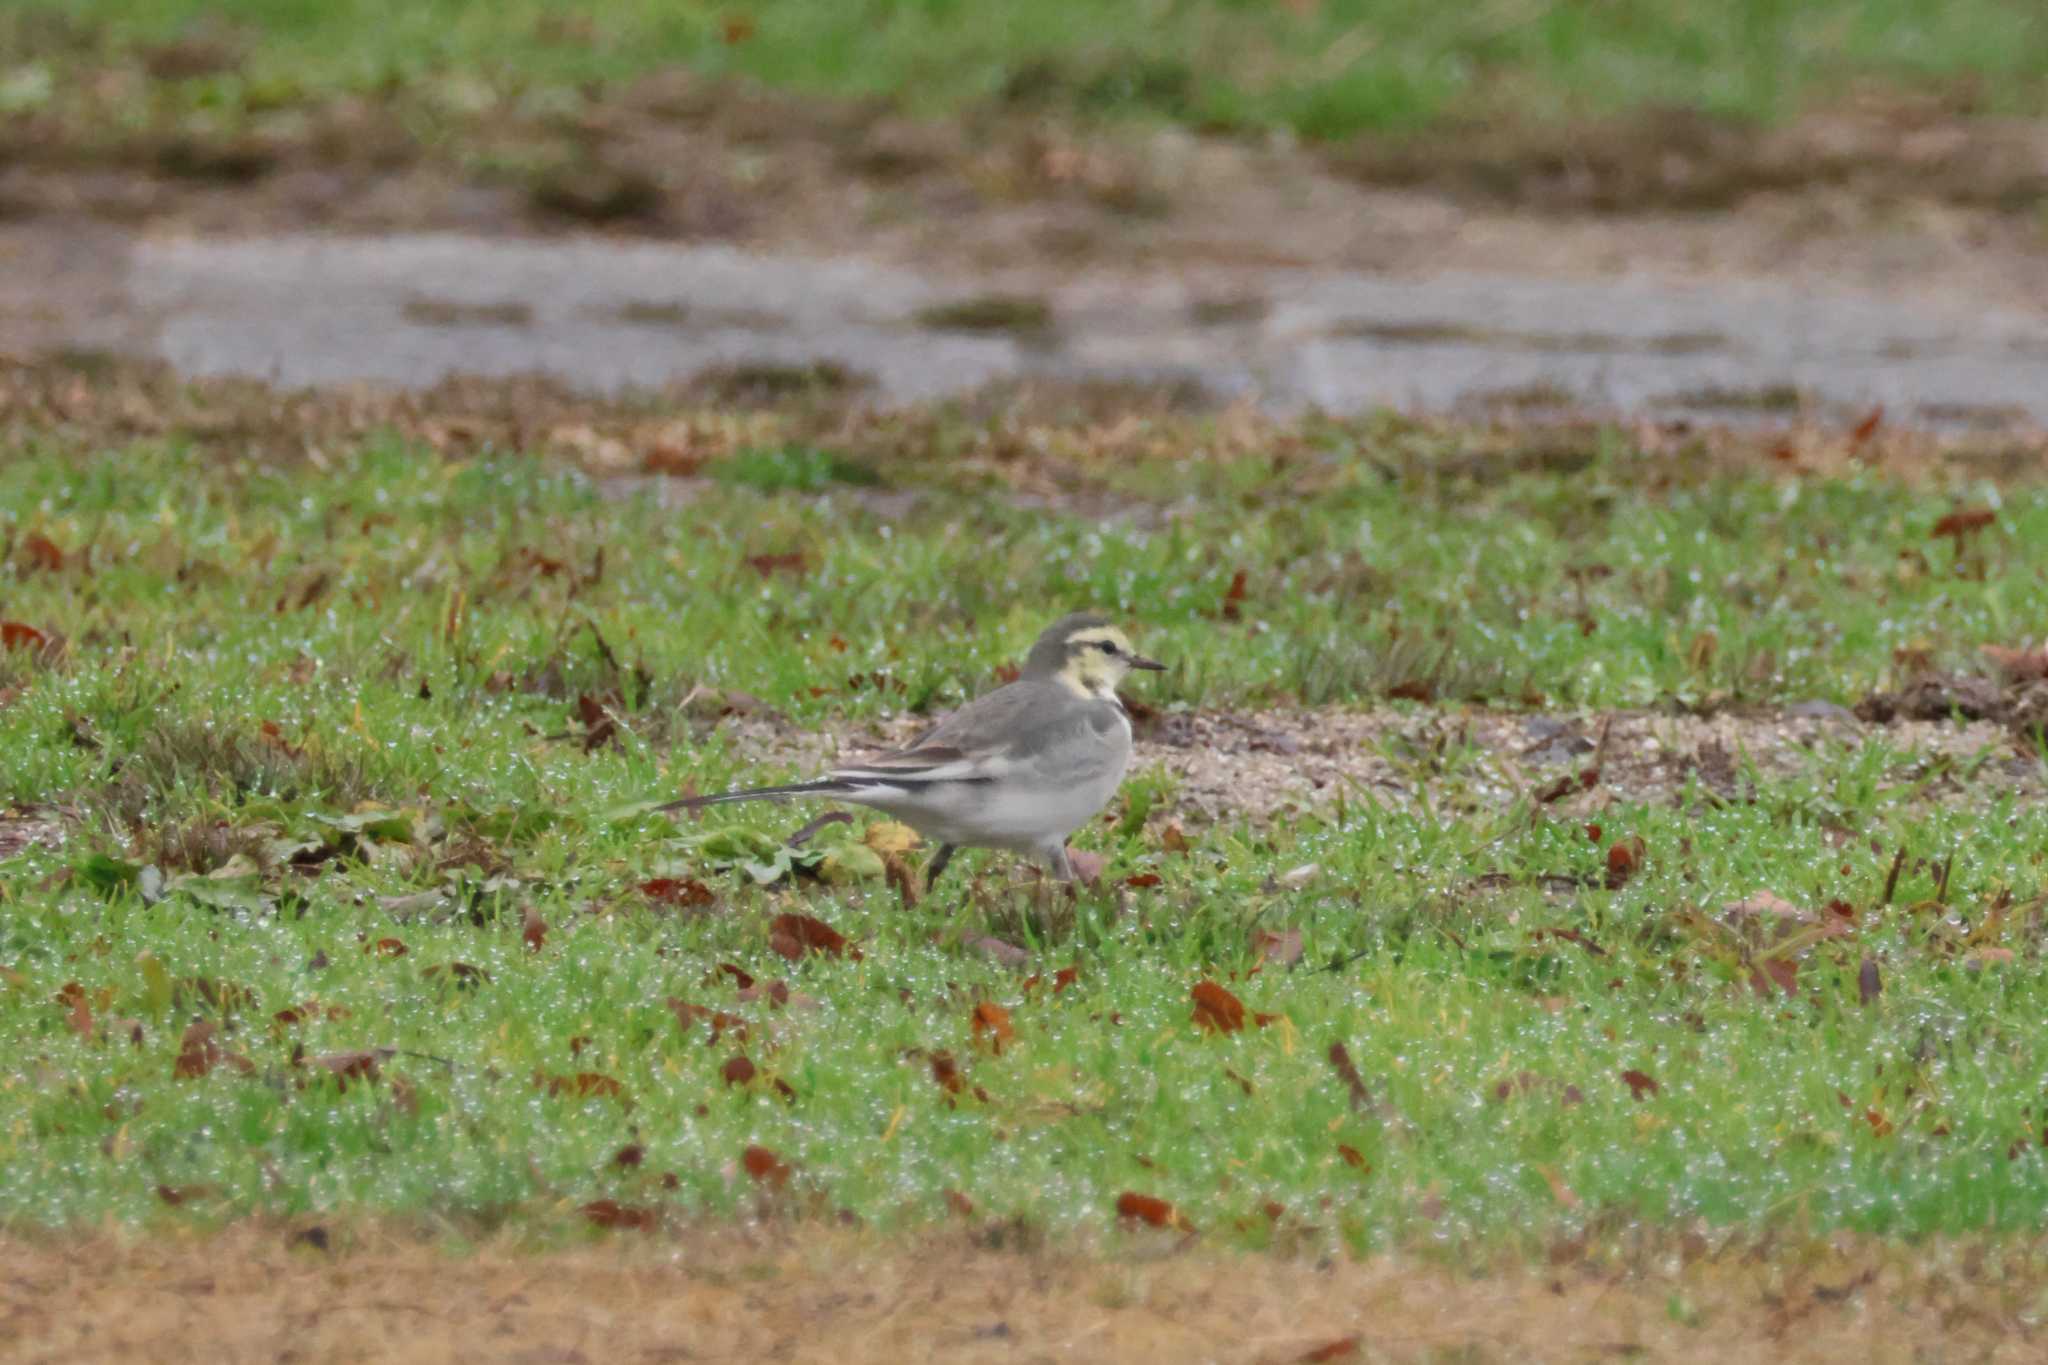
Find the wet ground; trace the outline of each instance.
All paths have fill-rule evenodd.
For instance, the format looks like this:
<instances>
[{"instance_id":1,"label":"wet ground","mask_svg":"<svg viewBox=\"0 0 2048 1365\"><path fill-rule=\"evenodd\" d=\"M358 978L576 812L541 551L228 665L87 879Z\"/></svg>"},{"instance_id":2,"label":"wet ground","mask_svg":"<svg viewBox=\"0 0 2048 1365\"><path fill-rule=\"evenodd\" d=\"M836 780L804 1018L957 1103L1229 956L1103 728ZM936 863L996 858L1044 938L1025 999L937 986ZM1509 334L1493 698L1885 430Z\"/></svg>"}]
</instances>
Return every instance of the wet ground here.
<instances>
[{"instance_id":1,"label":"wet ground","mask_svg":"<svg viewBox=\"0 0 2048 1365\"><path fill-rule=\"evenodd\" d=\"M1469 268L1470 251L1379 270L1246 264L976 268L956 258L924 271L903 260L707 244L409 234L348 238L301 233L235 238L131 235L115 227L34 227L0 235L0 348L23 355L62 347L162 360L189 376L254 376L292 387L363 381L418 388L457 374L542 374L602 391L668 383L731 364L836 365L883 402L925 400L1016 377L1165 381L1219 402L1248 397L1272 409L1620 409L1736 421L1885 408L1890 418L1952 428L2048 424L2048 315L2023 294L2013 307L1766 275L1702 278L1622 267L1596 276L1515 272L1511 253L1487 271Z\"/></svg>"}]
</instances>

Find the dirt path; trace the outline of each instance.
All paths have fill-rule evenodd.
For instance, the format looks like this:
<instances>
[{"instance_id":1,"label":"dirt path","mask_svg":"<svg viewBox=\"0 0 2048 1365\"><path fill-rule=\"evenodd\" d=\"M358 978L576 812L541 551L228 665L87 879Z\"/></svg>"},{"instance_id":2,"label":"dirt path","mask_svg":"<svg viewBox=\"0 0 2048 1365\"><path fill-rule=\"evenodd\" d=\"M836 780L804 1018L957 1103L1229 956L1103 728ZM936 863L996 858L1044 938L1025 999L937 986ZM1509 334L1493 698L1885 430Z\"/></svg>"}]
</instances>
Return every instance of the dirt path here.
<instances>
[{"instance_id":1,"label":"dirt path","mask_svg":"<svg viewBox=\"0 0 2048 1365\"><path fill-rule=\"evenodd\" d=\"M1612 801L1674 801L1693 777L1718 798L1740 798L1748 789L1739 767L1751 763L1764 780L1788 778L1811 768L1825 749L1882 742L1900 755L1896 781L1920 786L1915 799L1935 803L1967 793L1978 800L1997 790L2040 792L2045 780L2039 760L2019 752L2009 731L1996 723L1900 720L1877 726L1832 703L1815 702L1703 716L1641 711L1606 713L1419 712L1395 707L1169 714L1142 721L1132 772L1163 771L1173 780L1173 814L1186 820L1271 819L1299 809L1372 801L1402 806L1426 794L1433 809L1480 801L1504 810L1516 798L1546 799L1559 812L1596 809ZM817 771L839 757L905 743L930 722L901 716L848 739L841 754L828 736L755 717L726 722L768 773ZM1601 770L1597 785L1571 782L1595 765Z\"/></svg>"},{"instance_id":2,"label":"dirt path","mask_svg":"<svg viewBox=\"0 0 2048 1365\"><path fill-rule=\"evenodd\" d=\"M1827 1250L1762 1259L1698 1242L1628 1271L1560 1256L1552 1265L1458 1273L1403 1257L1327 1260L1213 1254L1164 1234L1088 1251L990 1250L990 1235L951 1234L893 1245L847 1230L760 1228L623 1234L579 1248L533 1253L494 1243L461 1255L391 1232L242 1226L219 1234L0 1242L0 1355L14 1362L272 1362L496 1360L510 1362L809 1361L828 1362L1445 1361L2019 1361L2040 1359L2042 1273L2023 1256L1989 1257L1974 1249L1923 1249L1918 1261L1880 1249Z\"/></svg>"}]
</instances>

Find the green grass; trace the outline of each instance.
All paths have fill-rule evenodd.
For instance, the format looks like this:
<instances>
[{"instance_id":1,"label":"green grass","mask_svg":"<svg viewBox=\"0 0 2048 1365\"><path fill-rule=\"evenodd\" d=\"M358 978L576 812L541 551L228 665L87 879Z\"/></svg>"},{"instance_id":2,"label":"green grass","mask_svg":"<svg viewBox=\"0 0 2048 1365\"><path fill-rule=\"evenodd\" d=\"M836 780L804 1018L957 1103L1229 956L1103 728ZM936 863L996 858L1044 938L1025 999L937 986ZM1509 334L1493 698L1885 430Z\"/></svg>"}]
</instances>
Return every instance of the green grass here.
<instances>
[{"instance_id":1,"label":"green grass","mask_svg":"<svg viewBox=\"0 0 2048 1365\"><path fill-rule=\"evenodd\" d=\"M238 69L171 81L201 105L224 111L289 106L307 95L413 88L451 109L474 111L508 103L535 110L574 110L590 93L668 66L833 96L888 96L927 116L1000 106L1159 120L1212 129L1288 129L1313 139L1421 126L1449 117L1502 114L1556 119L1673 105L1747 117L1774 117L1840 94L1859 81L1968 88L1985 107L2038 111L2048 63L2048 21L2037 7L2000 0L1742 0L1708 6L1657 0L1440 5L1426 0L1329 0L1301 5L1175 0L1120 5L1074 0L997 5L938 0L788 0L697 8L643 0L573 6L530 0L481 7L449 0L71 0L61 10L119 47L235 33L248 58ZM68 61L45 0L17 12L17 44L47 63ZM0 96L21 107L48 97L50 82L24 66Z\"/></svg>"},{"instance_id":2,"label":"green grass","mask_svg":"<svg viewBox=\"0 0 2048 1365\"><path fill-rule=\"evenodd\" d=\"M957 703L1058 611L1089 602L1127 614L1175 671L1132 688L1162 706L1369 702L1416 670L1464 693L1606 706L1739 689L1756 698L1853 697L1909 642L1949 655L2043 634L2048 495L2033 487L1953 491L1999 499L1998 521L1961 565L1927 531L1952 498L1891 483L1721 479L1653 493L1640 458L1614 442L1569 474L1390 474L1389 453L1356 431L1286 463L1189 461L1171 530L1028 509L942 482L909 512L869 510L862 482L910 475L813 449L745 457L679 509L603 496L580 474L514 455L455 462L391 441L328 451L325 470L234 465L163 445L87 453L33 446L0 461L0 616L64 638L61 649L0 655L0 800L52 808L66 841L0 863L0 1219L18 1226L329 1209L540 1221L598 1198L689 1217L749 1213L763 1194L738 1163L758 1143L794 1168L780 1206L903 1228L946 1216L950 1189L987 1214L1054 1230L1102 1224L1126 1189L1162 1196L1217 1240L1524 1244L1633 1221L1908 1234L2030 1231L2048 1211L2041 1128L2048 980L2037 970L2048 809L1869 733L1730 803L1689 785L1671 802L1610 804L1596 844L1573 816L1514 797L1488 755L1457 743L1412 758L1411 800L1354 790L1318 815L1189 825L1186 854L1162 843L1172 777L1152 770L1079 843L1109 856L1109 885L1068 904L1007 885L1001 859L974 857L915 911L877 879L759 887L714 835L780 836L810 813L751 807L673 826L635 803L764 773L691 688L744 689L801 726L853 731L886 708ZM1720 907L1766 889L1814 912L1840 898L1854 925L1799 950L1795 994L1758 993L1751 969L1769 953L1721 920ZM859 943L861 960L775 954L772 916L814 914ZM1276 1021L1224 1037L1194 1026L1190 990L1212 978ZM226 1057L200 1077L173 1074L192 1019L215 1021ZM399 1049L345 1091L310 1059L362 1048ZM743 1016L747 1039L679 1026L670 997ZM1302 962L1254 969L1253 928L1301 932ZM1642 875L1606 890L1605 845L1638 836L1650 852ZM682 910L642 891L657 876L702 880L716 905ZM1017 1034L999 1056L976 1047L978 1002L1007 1007ZM1037 986L971 945L985 934L1035 953ZM724 962L809 999L744 1003ZM587 749L583 694L611 707L617 740ZM1326 1055L1342 1041L1369 1092L1358 1106ZM966 1088L950 1095L933 1080L931 1051L954 1055ZM845 827L819 836L838 869L860 871ZM601 1094L550 1093L548 1079L589 1073ZM1221 612L1236 569L1249 585L1236 622ZM1889 907L1880 894L1897 849L1911 853ZM728 1086L722 1068L743 1051L760 1074ZM1691 644L1706 629L1720 642L1703 673ZM33 533L63 552L62 568L39 566Z\"/></svg>"}]
</instances>

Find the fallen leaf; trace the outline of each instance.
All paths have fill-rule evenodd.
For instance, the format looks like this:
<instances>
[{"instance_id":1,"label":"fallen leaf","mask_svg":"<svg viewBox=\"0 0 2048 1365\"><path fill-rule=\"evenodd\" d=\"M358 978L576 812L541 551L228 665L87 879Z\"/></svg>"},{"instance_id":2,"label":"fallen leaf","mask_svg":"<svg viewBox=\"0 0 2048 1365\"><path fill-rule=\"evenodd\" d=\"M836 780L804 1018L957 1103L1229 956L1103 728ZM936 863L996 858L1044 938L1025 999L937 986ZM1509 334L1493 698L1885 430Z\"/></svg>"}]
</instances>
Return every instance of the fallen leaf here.
<instances>
[{"instance_id":1,"label":"fallen leaf","mask_svg":"<svg viewBox=\"0 0 2048 1365\"><path fill-rule=\"evenodd\" d=\"M744 1085L751 1082L757 1074L754 1064L745 1055L735 1055L726 1061L721 1072L724 1082L727 1086Z\"/></svg>"},{"instance_id":2,"label":"fallen leaf","mask_svg":"<svg viewBox=\"0 0 2048 1365\"><path fill-rule=\"evenodd\" d=\"M205 1021L196 1021L186 1029L181 1041L181 1050L174 1063L173 1073L174 1079L193 1079L206 1076L221 1057L220 1049L213 1041L216 1025Z\"/></svg>"},{"instance_id":3,"label":"fallen leaf","mask_svg":"<svg viewBox=\"0 0 2048 1365\"><path fill-rule=\"evenodd\" d=\"M1370 1107L1370 1094L1342 1041L1333 1041L1327 1054L1329 1060L1349 1090L1352 1109L1361 1111Z\"/></svg>"},{"instance_id":4,"label":"fallen leaf","mask_svg":"<svg viewBox=\"0 0 2048 1365\"><path fill-rule=\"evenodd\" d=\"M945 1194L948 1205L955 1213L962 1217L972 1217L975 1210L973 1202L964 1194L956 1190L948 1189Z\"/></svg>"},{"instance_id":5,"label":"fallen leaf","mask_svg":"<svg viewBox=\"0 0 2048 1365\"><path fill-rule=\"evenodd\" d=\"M86 1042L92 1041L95 1035L94 1017L87 999L82 989L77 992L67 1016L67 1023L77 1037Z\"/></svg>"},{"instance_id":6,"label":"fallen leaf","mask_svg":"<svg viewBox=\"0 0 2048 1365\"><path fill-rule=\"evenodd\" d=\"M1013 968L1024 968L1032 962L1032 956L1027 950L992 936L980 936L967 940L964 946L979 952L1002 965Z\"/></svg>"},{"instance_id":7,"label":"fallen leaf","mask_svg":"<svg viewBox=\"0 0 2048 1365\"><path fill-rule=\"evenodd\" d=\"M985 1046L992 1052L999 1054L1013 1040L1014 1031L1007 1008L993 1002L983 1001L975 1006L972 1018L972 1032L977 1045Z\"/></svg>"},{"instance_id":8,"label":"fallen leaf","mask_svg":"<svg viewBox=\"0 0 2048 1365\"><path fill-rule=\"evenodd\" d=\"M1799 964L1796 960L1777 956L1765 956L1752 963L1750 980L1753 988L1760 997L1772 998L1774 987L1788 997L1797 995Z\"/></svg>"},{"instance_id":9,"label":"fallen leaf","mask_svg":"<svg viewBox=\"0 0 2048 1365\"><path fill-rule=\"evenodd\" d=\"M1206 979L1196 984L1192 991L1194 1003L1193 1022L1205 1031L1229 1033L1241 1030L1245 1023L1245 1008L1241 1001L1216 982Z\"/></svg>"},{"instance_id":10,"label":"fallen leaf","mask_svg":"<svg viewBox=\"0 0 2048 1365\"><path fill-rule=\"evenodd\" d=\"M657 1220L654 1210L626 1205L610 1199L601 1199L582 1206L580 1210L585 1219L597 1227L614 1230L653 1231Z\"/></svg>"},{"instance_id":11,"label":"fallen leaf","mask_svg":"<svg viewBox=\"0 0 2048 1365\"><path fill-rule=\"evenodd\" d=\"M1273 931L1261 928L1253 932L1251 945L1254 953L1268 962L1291 967L1302 958L1304 949L1300 930Z\"/></svg>"},{"instance_id":12,"label":"fallen leaf","mask_svg":"<svg viewBox=\"0 0 2048 1365\"><path fill-rule=\"evenodd\" d=\"M43 649L47 643L47 636L35 627L16 621L0 621L0 647L15 648Z\"/></svg>"},{"instance_id":13,"label":"fallen leaf","mask_svg":"<svg viewBox=\"0 0 2048 1365\"><path fill-rule=\"evenodd\" d=\"M1178 824L1169 824L1162 831L1159 838L1160 845L1164 850L1181 854L1188 854L1190 845Z\"/></svg>"},{"instance_id":14,"label":"fallen leaf","mask_svg":"<svg viewBox=\"0 0 2048 1365\"><path fill-rule=\"evenodd\" d=\"M1230 620L1239 620L1241 615L1241 605L1246 598L1247 580L1247 571L1241 568L1236 570L1222 600L1221 612L1224 618Z\"/></svg>"},{"instance_id":15,"label":"fallen leaf","mask_svg":"<svg viewBox=\"0 0 2048 1365\"><path fill-rule=\"evenodd\" d=\"M863 957L859 950L850 946L844 936L820 920L799 913L783 913L775 917L770 926L770 945L778 954L791 961L797 961L812 952L835 957L845 955L857 961Z\"/></svg>"},{"instance_id":16,"label":"fallen leaf","mask_svg":"<svg viewBox=\"0 0 2048 1365\"><path fill-rule=\"evenodd\" d=\"M1069 865L1076 879L1084 885L1095 886L1100 882L1107 860L1101 855L1085 850L1069 848L1067 852Z\"/></svg>"},{"instance_id":17,"label":"fallen leaf","mask_svg":"<svg viewBox=\"0 0 2048 1365\"><path fill-rule=\"evenodd\" d=\"M1080 973L1080 966L1077 962L1067 967L1060 969L1055 973L1053 989L1053 994L1057 995L1077 980Z\"/></svg>"},{"instance_id":18,"label":"fallen leaf","mask_svg":"<svg viewBox=\"0 0 2048 1365\"><path fill-rule=\"evenodd\" d=\"M1630 1069L1622 1072L1621 1077L1629 1087L1633 1098L1641 1101L1647 1095L1653 1095L1659 1092L1661 1085L1653 1078L1640 1070Z\"/></svg>"},{"instance_id":19,"label":"fallen leaf","mask_svg":"<svg viewBox=\"0 0 2048 1365\"><path fill-rule=\"evenodd\" d=\"M1148 889L1159 886L1163 880L1157 873L1144 872L1131 875L1125 879L1125 885L1134 889Z\"/></svg>"},{"instance_id":20,"label":"fallen leaf","mask_svg":"<svg viewBox=\"0 0 2048 1365\"><path fill-rule=\"evenodd\" d=\"M1930 533L1930 538L1953 537L1959 550L1963 539L1993 524L1997 518L1995 512L1989 508L1976 507L1957 509L1939 519L1934 525Z\"/></svg>"},{"instance_id":21,"label":"fallen leaf","mask_svg":"<svg viewBox=\"0 0 2048 1365\"><path fill-rule=\"evenodd\" d=\"M1862 959L1858 975L1859 1003L1867 1006L1880 997L1882 985L1879 967L1874 958L1867 956Z\"/></svg>"},{"instance_id":22,"label":"fallen leaf","mask_svg":"<svg viewBox=\"0 0 2048 1365\"><path fill-rule=\"evenodd\" d=\"M1850 441L1853 446L1859 446L1865 443L1877 432L1883 421L1885 410L1883 404L1878 404L1850 431Z\"/></svg>"},{"instance_id":23,"label":"fallen leaf","mask_svg":"<svg viewBox=\"0 0 2048 1365\"><path fill-rule=\"evenodd\" d=\"M1154 1227L1178 1229L1192 1233L1194 1229L1169 1202L1155 1197L1134 1192L1125 1192L1118 1197L1116 1211L1119 1219L1129 1222L1141 1222Z\"/></svg>"},{"instance_id":24,"label":"fallen leaf","mask_svg":"<svg viewBox=\"0 0 2048 1365\"><path fill-rule=\"evenodd\" d=\"M945 1092L957 1094L964 1089L964 1081L959 1072L956 1060L949 1051L939 1051L931 1054L929 1061L933 1079Z\"/></svg>"},{"instance_id":25,"label":"fallen leaf","mask_svg":"<svg viewBox=\"0 0 2048 1365\"><path fill-rule=\"evenodd\" d=\"M335 1077L337 1090L345 1092L351 1079L374 1083L379 1079L380 1056L378 1050L357 1050L320 1055L304 1059L305 1064L323 1069Z\"/></svg>"},{"instance_id":26,"label":"fallen leaf","mask_svg":"<svg viewBox=\"0 0 2048 1365\"><path fill-rule=\"evenodd\" d=\"M777 573L801 575L807 567L807 558L801 550L781 553L753 555L745 558L745 563L764 578Z\"/></svg>"},{"instance_id":27,"label":"fallen leaf","mask_svg":"<svg viewBox=\"0 0 2048 1365\"><path fill-rule=\"evenodd\" d=\"M1337 1149L1339 1154L1346 1164L1360 1170L1371 1170L1362 1154L1355 1148L1347 1144L1339 1143Z\"/></svg>"},{"instance_id":28,"label":"fallen leaf","mask_svg":"<svg viewBox=\"0 0 2048 1365\"><path fill-rule=\"evenodd\" d=\"M1295 1358L1297 1365L1317 1365L1350 1358L1358 1353L1361 1341L1360 1336L1350 1336L1333 1340L1316 1347L1311 1348Z\"/></svg>"},{"instance_id":29,"label":"fallen leaf","mask_svg":"<svg viewBox=\"0 0 2048 1365\"><path fill-rule=\"evenodd\" d=\"M612 1164L621 1168L635 1168L643 1163L645 1155L645 1149L641 1144L635 1143L620 1148L612 1157Z\"/></svg>"},{"instance_id":30,"label":"fallen leaf","mask_svg":"<svg viewBox=\"0 0 2048 1365\"><path fill-rule=\"evenodd\" d=\"M51 572L61 571L65 561L64 552L47 537L39 533L32 533L22 541L22 547L35 569Z\"/></svg>"},{"instance_id":31,"label":"fallen leaf","mask_svg":"<svg viewBox=\"0 0 2048 1365\"><path fill-rule=\"evenodd\" d=\"M407 945L402 941L394 937L383 937L365 945L364 953L387 957L398 957L406 955L408 951Z\"/></svg>"},{"instance_id":32,"label":"fallen leaf","mask_svg":"<svg viewBox=\"0 0 2048 1365\"><path fill-rule=\"evenodd\" d=\"M1986 645L1981 650L2011 682L2021 682L2048 679L2048 643L2037 649L2013 649L1995 645Z\"/></svg>"},{"instance_id":33,"label":"fallen leaf","mask_svg":"<svg viewBox=\"0 0 2048 1365\"><path fill-rule=\"evenodd\" d=\"M688 1002L676 997L668 997L667 1005L675 1016L682 1031L688 1034L699 1021L710 1024L710 1044L715 1045L726 1030L732 1029L737 1040L744 1042L749 1034L746 1019L737 1015Z\"/></svg>"},{"instance_id":34,"label":"fallen leaf","mask_svg":"<svg viewBox=\"0 0 2048 1365\"><path fill-rule=\"evenodd\" d=\"M738 988L743 990L754 985L754 978L742 968L734 964L728 963L720 963L717 970L723 974L730 975Z\"/></svg>"},{"instance_id":35,"label":"fallen leaf","mask_svg":"<svg viewBox=\"0 0 2048 1365\"><path fill-rule=\"evenodd\" d=\"M209 1184L175 1187L163 1184L159 1184L154 1187L154 1193L165 1204L172 1207L179 1207L191 1200L210 1196L218 1192L217 1187Z\"/></svg>"},{"instance_id":36,"label":"fallen leaf","mask_svg":"<svg viewBox=\"0 0 2048 1365\"><path fill-rule=\"evenodd\" d=\"M1618 840L1609 847L1606 857L1606 885L1609 890L1618 890L1625 886L1643 867L1647 852L1645 841L1639 835L1623 840Z\"/></svg>"},{"instance_id":37,"label":"fallen leaf","mask_svg":"<svg viewBox=\"0 0 2048 1365\"><path fill-rule=\"evenodd\" d=\"M586 1072L569 1075L552 1075L537 1071L533 1075L534 1088L543 1090L550 1096L567 1096L578 1099L603 1098L618 1100L623 1104L628 1103L623 1085L616 1079L600 1073Z\"/></svg>"},{"instance_id":38,"label":"fallen leaf","mask_svg":"<svg viewBox=\"0 0 2048 1365\"><path fill-rule=\"evenodd\" d=\"M1568 1209L1578 1207L1581 1202L1579 1197L1565 1182L1558 1172L1547 1166L1540 1165L1535 1168L1546 1182L1555 1201L1559 1206Z\"/></svg>"},{"instance_id":39,"label":"fallen leaf","mask_svg":"<svg viewBox=\"0 0 2048 1365\"><path fill-rule=\"evenodd\" d=\"M664 878L651 879L641 883L639 889L642 895L656 904L688 909L706 908L715 904L715 895L704 883L692 878Z\"/></svg>"},{"instance_id":40,"label":"fallen leaf","mask_svg":"<svg viewBox=\"0 0 2048 1365\"><path fill-rule=\"evenodd\" d=\"M528 949L537 953L543 948L548 930L548 925L535 907L530 905L524 908L523 916L522 937Z\"/></svg>"},{"instance_id":41,"label":"fallen leaf","mask_svg":"<svg viewBox=\"0 0 2048 1365\"><path fill-rule=\"evenodd\" d=\"M747 1173L757 1182L779 1189L786 1185L793 1171L773 1150L757 1145L750 1145L744 1151L742 1160Z\"/></svg>"}]
</instances>

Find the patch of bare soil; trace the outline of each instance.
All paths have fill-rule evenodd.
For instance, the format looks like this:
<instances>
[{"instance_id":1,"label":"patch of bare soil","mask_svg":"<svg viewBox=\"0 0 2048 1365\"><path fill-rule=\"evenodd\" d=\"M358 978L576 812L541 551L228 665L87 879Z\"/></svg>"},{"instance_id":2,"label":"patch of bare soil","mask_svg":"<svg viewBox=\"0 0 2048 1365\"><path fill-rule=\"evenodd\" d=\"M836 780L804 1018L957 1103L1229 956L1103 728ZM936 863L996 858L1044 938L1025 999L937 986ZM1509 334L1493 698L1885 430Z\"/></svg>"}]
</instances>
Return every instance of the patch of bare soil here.
<instances>
[{"instance_id":1,"label":"patch of bare soil","mask_svg":"<svg viewBox=\"0 0 2048 1365\"><path fill-rule=\"evenodd\" d=\"M1168 1234L1104 1250L992 1249L990 1237L952 1234L894 1243L830 1229L727 1229L625 1234L580 1248L536 1253L498 1242L464 1254L376 1228L243 1227L208 1236L0 1238L0 1334L10 1361L394 1362L487 1359L518 1362L797 1361L833 1362L1430 1361L2028 1361L2040 1359L2042 1266L2022 1248L1817 1246L1792 1254L1712 1249L1696 1236L1669 1256L1603 1264L1563 1251L1549 1266L1512 1264L1461 1271L1398 1256L1316 1261L1212 1254Z\"/></svg>"},{"instance_id":2,"label":"patch of bare soil","mask_svg":"<svg viewBox=\"0 0 2048 1365\"><path fill-rule=\"evenodd\" d=\"M835 101L667 72L605 94L573 116L408 108L405 93L307 106L263 131L198 132L133 124L151 75L117 68L76 84L83 102L0 124L0 218L63 223L91 220L162 232L237 233L308 229L359 234L437 229L489 234L575 232L744 243L782 250L861 254L933 267L1065 274L1091 264L1209 271L1227 309L1234 271L1279 266L1400 272L1501 269L1556 275L1780 276L1999 305L2048 308L2048 247L2038 209L2048 197L2048 122L1991 119L1937 100L1877 96L1772 129L1671 110L1594 124L1536 125L1512 119L1325 146L1285 147L1171 131L1089 130L1028 110L991 106L946 124L909 119L885 101Z\"/></svg>"},{"instance_id":3,"label":"patch of bare soil","mask_svg":"<svg viewBox=\"0 0 2048 1365\"><path fill-rule=\"evenodd\" d=\"M1929 803L2008 790L2037 794L2048 788L2048 773L2027 739L1992 719L1907 718L1876 725L1833 703L1816 702L1700 715L1650 711L1570 714L1336 709L1171 713L1140 724L1133 772L1162 771L1174 780L1173 802L1160 815L1195 822L1273 819L1342 802L1404 803L1426 795L1437 810L1527 800L1564 812L1591 813L1614 801L1677 802L1695 777L1709 800L1748 800L1754 779L1785 779L1811 769L1819 750L1881 742L1900 755L1897 781ZM757 715L729 720L744 749L754 755L766 776L822 771L835 760L906 743L930 723L924 718L898 716L843 742Z\"/></svg>"},{"instance_id":4,"label":"patch of bare soil","mask_svg":"<svg viewBox=\"0 0 2048 1365\"><path fill-rule=\"evenodd\" d=\"M613 396L593 395L545 376L454 378L419 391L359 384L294 390L251 379L183 379L163 365L96 351L12 358L0 352L0 447L55 440L87 450L143 439L176 438L230 457L296 462L370 436L393 432L454 457L492 450L539 451L580 465L612 491L686 500L706 466L739 450L793 443L826 447L906 485L1006 487L1018 497L1085 515L1133 511L1138 500L1126 493L1104 503L1106 476L1140 461L1184 471L1191 459L1259 458L1279 475L1297 471L1299 492L1312 494L1326 464L1314 443L1324 419L1288 420L1238 404L1225 409L1180 385L1093 381L1003 381L957 400L882 410L866 403L860 377L811 364L717 366L680 383ZM1769 429L1684 419L1631 421L1626 436L1646 454L1669 456L1650 483L1684 487L1734 472L1825 477L1875 471L1911 479L1957 476L1997 482L2038 477L2048 461L2048 437L2035 430L1937 431L1885 422L1866 432L1818 418ZM1413 419L1399 432L1372 418L1378 458L1393 474L1430 479L1497 481L1524 472L1568 473L1590 463L1608 425L1577 415L1510 412L1490 417ZM1183 486L1177 475L1159 486L1174 497Z\"/></svg>"}]
</instances>

